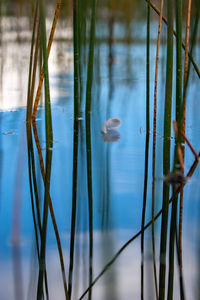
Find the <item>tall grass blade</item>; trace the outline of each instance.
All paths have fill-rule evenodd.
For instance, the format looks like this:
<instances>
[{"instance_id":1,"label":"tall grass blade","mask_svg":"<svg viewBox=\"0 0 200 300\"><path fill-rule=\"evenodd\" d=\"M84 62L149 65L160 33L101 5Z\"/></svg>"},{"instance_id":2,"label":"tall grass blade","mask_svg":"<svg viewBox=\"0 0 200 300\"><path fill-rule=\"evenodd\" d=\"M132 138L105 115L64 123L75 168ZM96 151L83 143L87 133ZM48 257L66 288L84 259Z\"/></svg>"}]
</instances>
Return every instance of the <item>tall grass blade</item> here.
<instances>
[{"instance_id":1,"label":"tall grass blade","mask_svg":"<svg viewBox=\"0 0 200 300\"><path fill-rule=\"evenodd\" d=\"M49 196L49 204L48 202L51 217L55 234L56 238L57 245L58 249L60 262L62 275L63 282L65 294L65 298L68 299L68 295L66 278L65 271L64 259L63 256L61 243L57 225L52 202L50 195ZM32 120L32 125L34 136L35 141L37 149L39 159L40 167L41 172L44 183L45 183L45 170L42 153L42 148L41 150L38 134L36 124L34 120Z\"/></svg>"},{"instance_id":2,"label":"tall grass blade","mask_svg":"<svg viewBox=\"0 0 200 300\"><path fill-rule=\"evenodd\" d=\"M116 253L110 261L106 264L102 270L95 278L91 284L84 292L79 299L80 300L84 298L87 294L91 288L92 288L111 266L123 252L134 240L142 234L142 230L141 230L138 232L123 245ZM198 165L199 161L200 160L196 159L190 168L187 174L187 178L191 178L194 172ZM181 190L181 188L179 187L172 196L170 200L169 199L169 204L173 202L174 198L178 196ZM154 221L156 220L162 215L163 211L162 208L154 217ZM145 226L143 230L144 231L150 227L151 225L152 227L152 220L145 225ZM200 152L199 154L198 153L200 159Z\"/></svg>"},{"instance_id":3,"label":"tall grass blade","mask_svg":"<svg viewBox=\"0 0 200 300\"><path fill-rule=\"evenodd\" d=\"M37 27L38 23L37 25L38 6L38 1L36 1L35 12L34 10L33 28L32 33L31 46L30 57L29 70L28 85L27 102L26 120L26 122L28 122L30 123L32 111L31 91L32 81L32 76L33 60L33 56L35 40L35 36Z\"/></svg>"},{"instance_id":4,"label":"tall grass blade","mask_svg":"<svg viewBox=\"0 0 200 300\"><path fill-rule=\"evenodd\" d=\"M39 260L39 246L40 248L39 236L41 240L41 219L39 205L39 200L37 188L35 169L35 165L33 145L32 141L31 118L32 111L33 95L34 90L36 73L37 59L39 42L39 25L37 21L38 9L38 1L36 1L34 16L32 36L30 56L29 74L28 85L27 107L26 118L27 125L26 128L27 136L28 158L29 182L31 197L31 202L33 218L35 232L36 242L36 247ZM48 288L46 272L45 270L45 285L46 295L48 299ZM35 34L36 38L35 53L33 57L34 48ZM34 196L35 194L35 200L36 204L34 205ZM36 205L36 209L37 215L35 212L35 205ZM36 35L36 31L38 26L38 31ZM35 192L33 196L33 191Z\"/></svg>"},{"instance_id":5,"label":"tall grass blade","mask_svg":"<svg viewBox=\"0 0 200 300\"><path fill-rule=\"evenodd\" d=\"M48 56L47 58L46 39L46 26L45 5L44 0L40 0L40 11L41 33L42 46L43 52L44 71L45 101L45 118L46 140L46 149L45 184L45 194L44 199L43 218L42 226L41 247L40 251L39 270L38 286L37 295L37 300L42 299L43 285L43 281L45 268L46 248L46 234L47 230L48 212L48 205L50 185L51 167L52 156L53 138L52 129L51 110L49 86L48 62L47 64Z\"/></svg>"},{"instance_id":6,"label":"tall grass blade","mask_svg":"<svg viewBox=\"0 0 200 300\"><path fill-rule=\"evenodd\" d=\"M141 267L141 299L144 299L144 232L145 218L146 212L147 190L148 176L149 154L149 140L150 118L149 108L150 100L150 6L148 1L147 6L147 24L146 31L147 35L146 39L147 43L146 52L146 132L145 153L145 168L144 183L143 202L142 217L142 221L141 232L142 230L141 239L141 252L142 256Z\"/></svg>"},{"instance_id":7,"label":"tall grass blade","mask_svg":"<svg viewBox=\"0 0 200 300\"><path fill-rule=\"evenodd\" d=\"M36 242L36 248L38 257L38 261L40 257L40 244L42 232L41 220L40 209L40 203L38 194L36 178L35 165L35 160L34 155L33 144L32 139L31 124L27 123L27 134L28 154L28 162L29 178L29 182L31 198L31 202L33 218ZM45 289L47 300L48 298L48 287L46 269L44 272L45 285ZM34 203L34 194L35 196L35 205ZM36 205L36 213L35 211L35 207Z\"/></svg>"},{"instance_id":8,"label":"tall grass blade","mask_svg":"<svg viewBox=\"0 0 200 300\"><path fill-rule=\"evenodd\" d=\"M73 270L74 264L74 249L75 237L76 215L77 193L77 183L78 161L78 151L79 129L79 123L78 119L79 115L79 31L78 8L79 0L73 0L73 33L74 41L73 39L74 53L74 125L73 148L73 175L72 198L72 212L71 227L70 250L70 262L69 266L68 287L68 291L69 299L71 299L72 287Z\"/></svg>"},{"instance_id":9,"label":"tall grass blade","mask_svg":"<svg viewBox=\"0 0 200 300\"><path fill-rule=\"evenodd\" d=\"M92 183L92 158L91 135L91 112L92 90L93 77L94 53L95 32L96 10L96 0L92 0L91 20L90 35L89 47L88 66L87 74L86 97L86 109L85 113L86 117L86 140L87 162L87 172L88 194L89 216L89 282L91 285L93 274L93 206ZM89 299L91 299L92 295L90 289L89 295Z\"/></svg>"},{"instance_id":10,"label":"tall grass blade","mask_svg":"<svg viewBox=\"0 0 200 300\"><path fill-rule=\"evenodd\" d=\"M195 71L199 78L200 78L200 70L198 66L191 53L189 51L188 55L191 62L195 70ZM157 14L160 15L160 11L159 10L156 6L157 5L153 4L150 0L150 5ZM162 15L162 19L167 26L168 24L168 20L163 16ZM182 40L182 47L185 51L185 44ZM174 36L178 35L177 34L175 30L173 30L173 31ZM145 0L146 2L149 0Z\"/></svg>"},{"instance_id":11,"label":"tall grass blade","mask_svg":"<svg viewBox=\"0 0 200 300\"><path fill-rule=\"evenodd\" d=\"M177 150L181 143L181 127L182 121L181 123L182 118L181 114L182 102L182 0L178 0L176 3L176 33L177 31L176 40L176 120L178 124L178 132L176 135L176 140L177 142L175 146L174 155L174 173L176 170L176 166L178 163L178 157ZM170 233L169 256L169 265L168 286L168 300L173 299L174 272L174 256L175 238L177 223L177 205L178 199L176 196L172 204L171 222L170 227Z\"/></svg>"},{"instance_id":12,"label":"tall grass blade","mask_svg":"<svg viewBox=\"0 0 200 300\"><path fill-rule=\"evenodd\" d=\"M167 33L167 49L166 82L165 102L164 125L164 130L163 153L163 171L165 177L169 173L170 169L170 148L171 126L171 116L172 94L173 70L173 0L168 0L167 3L168 28ZM159 286L159 300L164 300L165 296L165 289L166 267L166 249L167 241L168 221L169 199L169 186L165 181L163 184L163 198L162 211L161 232L160 255L160 263Z\"/></svg>"},{"instance_id":13,"label":"tall grass blade","mask_svg":"<svg viewBox=\"0 0 200 300\"><path fill-rule=\"evenodd\" d=\"M61 6L62 0L58 0L53 21L51 30L48 43L47 52L47 56L49 57L50 52L53 41L55 31L59 14ZM39 85L38 83L38 87L35 99L34 104L32 116L32 119L34 119L36 118L37 110L39 103L39 101L41 93L43 83L44 75L44 69L41 70Z\"/></svg>"},{"instance_id":14,"label":"tall grass blade","mask_svg":"<svg viewBox=\"0 0 200 300\"><path fill-rule=\"evenodd\" d=\"M156 60L155 71L155 75L154 96L154 105L153 126L153 152L152 165L153 163L152 170L152 175L153 179L152 186L152 233L152 239L153 259L154 274L155 282L155 286L156 298L158 299L157 275L156 269L155 252L155 239L154 220L155 200L155 171L156 143L156 136L157 108L157 92L158 72L159 58L160 44L160 40L162 25L163 9L164 1L161 1L160 15L159 20L158 32L157 39Z\"/></svg>"},{"instance_id":15,"label":"tall grass blade","mask_svg":"<svg viewBox=\"0 0 200 300\"><path fill-rule=\"evenodd\" d=\"M191 9L191 0L188 0L187 20L186 25L185 47L185 51L184 70L184 76L183 95L182 112L181 116L182 118L181 127L181 131L184 135L185 133L185 127L186 107L186 89L188 78L188 70L189 40L190 27ZM179 258L180 278L181 284L183 280L182 276L183 272L182 253L182 232L183 212L183 184L181 187L180 201L179 218L179 248L178 246L179 252ZM184 147L181 147L182 157L184 162L185 151ZM180 284L180 287L184 285ZM181 171L184 172L184 170Z\"/></svg>"}]
</instances>

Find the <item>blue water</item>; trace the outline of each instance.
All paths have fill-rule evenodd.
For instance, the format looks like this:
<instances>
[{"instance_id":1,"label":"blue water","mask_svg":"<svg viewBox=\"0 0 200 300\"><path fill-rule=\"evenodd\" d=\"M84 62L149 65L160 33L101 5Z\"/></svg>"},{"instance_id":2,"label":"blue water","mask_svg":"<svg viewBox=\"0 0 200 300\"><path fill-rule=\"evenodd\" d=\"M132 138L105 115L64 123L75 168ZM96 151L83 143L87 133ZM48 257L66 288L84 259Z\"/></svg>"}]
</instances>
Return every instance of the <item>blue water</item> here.
<instances>
[{"instance_id":1,"label":"blue water","mask_svg":"<svg viewBox=\"0 0 200 300\"><path fill-rule=\"evenodd\" d=\"M145 46L140 44L117 44L113 46L113 61L109 70L108 59L108 45L102 44L100 48L101 62L99 71L95 68L92 102L91 121L93 200L93 227L94 249L93 267L94 278L125 242L140 230L143 204L144 172L146 128L145 67ZM28 172L26 132L26 109L22 107L14 110L0 112L0 234L1 238L0 255L1 269L0 298L5 300L17 298L16 285L14 249L16 245L19 252L17 273L22 275L21 288L25 299L35 299L37 280L37 261ZM65 72L50 71L50 85L52 97L53 154L50 192L63 249L66 269L68 273L72 199L73 135L73 74L71 69ZM73 298L77 300L88 285L88 274L89 220L87 186L85 119L82 103L82 117L79 122L79 138L77 204L74 283ZM140 291L140 265L141 257L139 238L126 249L118 260L93 289L93 299L139 299ZM183 234L184 252L184 267L188 269L185 275L188 283L187 293L192 300L196 292L194 281L197 274L197 252L200 186L199 181L200 170L198 165L192 178L184 189ZM47 269L51 299L63 299L64 296L56 242L51 220L49 216L47 244ZM186 123L186 134L196 151L200 149L199 129L200 97L199 85L194 73L188 89ZM165 89L162 77L164 72L160 66L160 79L158 89L158 111L156 161L156 179L163 178L162 161L164 99ZM151 71L151 126L149 150L149 163L146 220L151 220L152 153L152 110L154 85L154 66ZM111 144L104 142L101 131L104 121L111 117L121 118L122 123L119 129L120 140ZM45 157L45 146L44 107L40 106L36 121L44 159ZM36 147L34 147L36 171L41 202L45 196ZM162 181L156 180L155 208L158 212L162 204ZM190 150L186 147L185 168L186 174L194 160ZM159 263L159 243L160 219L155 225L157 244L157 260ZM148 230L146 241L146 256L151 250L151 234ZM155 59L155 45L151 45L152 57L151 63L153 67ZM152 267L147 257L147 267L152 271ZM172 130L172 150L174 146L174 135ZM161 52L163 60L165 55L162 47ZM178 286L177 272L175 281ZM173 117L176 110L173 106Z\"/></svg>"}]
</instances>

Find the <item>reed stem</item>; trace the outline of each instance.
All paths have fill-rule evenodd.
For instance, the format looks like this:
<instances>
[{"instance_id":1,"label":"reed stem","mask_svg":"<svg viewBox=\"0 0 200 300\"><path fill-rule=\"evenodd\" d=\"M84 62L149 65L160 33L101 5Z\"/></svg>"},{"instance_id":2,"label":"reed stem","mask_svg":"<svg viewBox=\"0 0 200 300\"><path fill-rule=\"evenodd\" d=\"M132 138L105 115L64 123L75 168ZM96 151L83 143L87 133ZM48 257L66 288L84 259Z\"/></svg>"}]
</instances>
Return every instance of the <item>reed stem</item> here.
<instances>
[{"instance_id":1,"label":"reed stem","mask_svg":"<svg viewBox=\"0 0 200 300\"><path fill-rule=\"evenodd\" d=\"M93 276L93 203L92 180L92 156L91 133L91 110L92 92L93 76L94 54L95 32L96 10L96 0L92 0L91 20L90 33L89 49L88 64L87 76L86 93L86 107L85 111L86 123L86 140L87 162L87 171L88 193L88 198L89 218L89 283L91 284ZM89 295L89 299L93 298L90 289Z\"/></svg>"},{"instance_id":2,"label":"reed stem","mask_svg":"<svg viewBox=\"0 0 200 300\"><path fill-rule=\"evenodd\" d=\"M165 177L169 173L170 169L170 148L171 126L171 116L172 94L173 70L173 0L168 0L167 3L168 27L167 34L167 57L166 84L165 101L164 124L164 130L163 153L163 171ZM164 300L165 296L165 288L166 266L166 251L167 241L168 221L169 199L169 187L165 181L163 184L163 202L162 206L163 214L162 212L161 231L160 254L160 263L159 286L159 300Z\"/></svg>"},{"instance_id":3,"label":"reed stem","mask_svg":"<svg viewBox=\"0 0 200 300\"><path fill-rule=\"evenodd\" d=\"M74 125L73 148L73 175L72 198L72 210L71 227L70 250L70 262L69 266L68 285L68 289L69 299L71 299L72 287L73 272L74 262L74 249L75 239L76 217L77 193L77 184L78 162L78 153L79 131L79 123L78 119L79 115L79 63L79 27L78 10L79 0L73 0L73 33L74 41L73 39L74 55Z\"/></svg>"}]
</instances>

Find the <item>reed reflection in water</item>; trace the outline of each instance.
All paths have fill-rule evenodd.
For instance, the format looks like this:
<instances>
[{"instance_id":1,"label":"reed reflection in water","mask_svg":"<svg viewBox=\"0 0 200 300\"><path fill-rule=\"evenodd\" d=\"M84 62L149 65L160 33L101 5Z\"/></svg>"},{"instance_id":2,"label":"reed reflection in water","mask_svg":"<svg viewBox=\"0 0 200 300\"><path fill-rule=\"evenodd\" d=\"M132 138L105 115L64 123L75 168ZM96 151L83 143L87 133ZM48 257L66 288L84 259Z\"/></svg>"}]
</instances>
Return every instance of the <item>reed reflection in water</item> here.
<instances>
[{"instance_id":1,"label":"reed reflection in water","mask_svg":"<svg viewBox=\"0 0 200 300\"><path fill-rule=\"evenodd\" d=\"M41 299L45 298L60 299L104 299L155 298L164 299L166 293L169 299L186 298L195 299L199 296L193 285L198 286L199 240L196 231L198 227L199 193L199 141L198 137L199 91L198 86L199 80L198 57L196 53L198 49L197 34L199 15L198 4L190 23L191 41L188 45L188 32L183 46L178 29L185 19L179 16L181 7L176 5L176 16L170 13L173 3L168 2L168 27L162 24L159 60L167 71L166 76L158 63L157 80L155 84L155 61L158 50L154 40L159 41L155 28L159 26L155 11L159 10L149 0L143 10L144 16L131 15L133 5L139 13L140 3L129 3L130 11L111 1L107 7L102 3L73 0L73 19L63 15L61 1L52 4L50 11L55 10L54 20L45 7L38 2L33 3L34 18L26 39L18 33L19 42L11 41L9 33L3 35L5 43L1 45L2 80L1 87L1 109L16 109L12 112L1 111L1 223L2 248L0 257L2 268L0 293L4 299ZM70 38L62 35L66 25L73 33L73 47ZM11 94L20 100L22 104L6 101ZM15 57L10 46L7 53L5 45L14 45L19 56ZM24 82L28 82L27 108L25 102ZM13 86L7 72L20 80ZM176 63L172 64L173 50L172 45L177 52ZM47 40L51 28L51 39L46 43L45 20L47 24ZM30 59L27 54L31 38L32 43ZM179 74L181 64L185 64L183 76ZM172 26L175 20L177 33L175 38ZM41 96L41 89L44 78L45 94ZM9 289L5 288L5 281L10 282ZM153 103L153 88L157 84L154 94L154 108ZM185 53L185 62L179 59ZM190 9L185 11L189 20ZM25 145L25 136L27 136L27 151ZM121 119L122 127L117 128ZM185 127L183 120L186 114Z\"/></svg>"}]
</instances>

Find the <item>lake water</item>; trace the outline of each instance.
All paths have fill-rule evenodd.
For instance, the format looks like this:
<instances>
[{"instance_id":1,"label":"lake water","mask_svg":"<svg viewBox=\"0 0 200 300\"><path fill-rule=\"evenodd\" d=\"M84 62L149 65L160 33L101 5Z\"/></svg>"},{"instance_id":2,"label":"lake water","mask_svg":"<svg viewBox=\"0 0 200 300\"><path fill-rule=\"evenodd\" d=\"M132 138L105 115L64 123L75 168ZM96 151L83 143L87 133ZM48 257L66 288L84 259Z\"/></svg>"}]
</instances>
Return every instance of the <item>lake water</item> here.
<instances>
[{"instance_id":1,"label":"lake water","mask_svg":"<svg viewBox=\"0 0 200 300\"><path fill-rule=\"evenodd\" d=\"M82 116L80 120L78 162L78 175L74 263L72 287L72 299L79 299L90 283L89 268L92 259L92 278L95 279L105 266L128 240L141 230L143 202L146 130L146 93L145 89L146 79L146 42L137 40L138 31L145 34L145 25L138 21L137 31L130 42L117 41L118 35L123 38L125 30L124 24L116 24L114 28L115 40L110 45L102 39L95 51L95 62L91 117L91 142L93 202L93 249L92 258L89 256L90 246L87 180L86 142L84 104L82 107ZM1 55L0 126L0 236L1 240L0 253L0 296L1 300L20 299L36 299L38 274L38 263L30 191L26 131L26 105L30 44L28 40L16 41L17 32L13 30L2 34ZM67 278L70 261L70 237L72 206L73 138L73 45L70 39L64 41L57 38L54 42L49 62L51 100L52 104L53 142L53 154L50 192L62 247ZM90 295L91 299L140 299L141 289L141 234L125 248L94 286ZM184 189L183 224L183 269L186 299L197 299L199 282L199 220L200 170L198 166ZM163 121L164 111L166 43L161 46L159 71L158 94L157 145L156 152L155 211L162 209L163 163ZM57 245L51 219L49 216L47 234L46 263L49 295L49 299L65 299ZM186 135L198 154L200 147L200 130L199 126L200 104L199 80L192 67L187 96L186 119ZM153 100L156 45L152 40L151 48L150 115L151 129L150 134L146 218L146 223L151 220L152 178ZM145 299L155 299L152 258L151 227L145 233L145 241L144 264L145 268L144 287ZM112 117L120 118L122 123L118 130L119 141L109 143L104 141L101 131L104 121ZM45 124L44 105L40 104L36 121L43 156L45 157ZM36 174L39 196L42 203L44 195L44 188L36 148L34 143ZM157 271L159 275L160 217L155 223ZM187 173L194 161L194 156L186 145L185 160L185 172ZM174 299L179 299L179 286L178 265L176 256ZM97 24L97 37L104 37L107 33L107 29ZM173 153L175 141L172 129L171 148ZM173 120L175 115L175 105L172 109ZM4 22L10 23L15 22L6 18ZM157 23L152 23L153 28L157 28ZM27 40L31 34L27 30ZM175 99L175 79L173 97ZM57 37L63 33L60 29ZM82 78L85 85L86 78ZM68 31L70 37L70 27Z\"/></svg>"}]
</instances>

